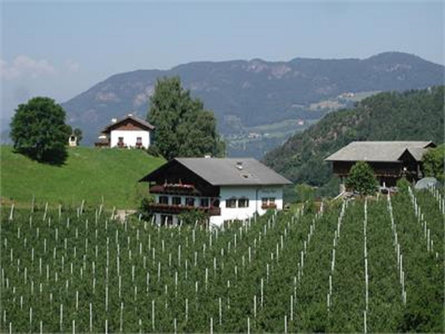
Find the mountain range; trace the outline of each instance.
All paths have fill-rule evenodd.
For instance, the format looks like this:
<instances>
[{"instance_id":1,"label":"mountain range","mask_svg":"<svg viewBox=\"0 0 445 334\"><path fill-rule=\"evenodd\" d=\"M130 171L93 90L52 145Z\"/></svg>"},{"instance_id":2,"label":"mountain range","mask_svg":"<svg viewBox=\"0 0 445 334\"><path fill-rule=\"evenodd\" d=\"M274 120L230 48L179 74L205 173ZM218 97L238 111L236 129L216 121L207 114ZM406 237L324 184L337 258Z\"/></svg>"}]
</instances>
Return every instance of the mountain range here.
<instances>
[{"instance_id":1,"label":"mountain range","mask_svg":"<svg viewBox=\"0 0 445 334\"><path fill-rule=\"evenodd\" d=\"M179 76L185 88L190 89L192 95L201 99L207 109L213 110L217 118L220 132L227 142L229 156L253 156L260 158L267 151L281 144L295 132L301 131L317 121L328 112L344 107L351 106L362 98L380 91L398 91L421 88L442 84L445 71L444 66L432 63L414 55L397 52L386 52L364 59L318 59L296 58L289 61L271 62L258 59L215 62L195 62L177 66L169 70L140 70L117 74L112 76L62 104L67 113L68 123L83 130L84 136L84 144L91 145L104 127L114 118L118 118L130 113L145 119L148 109L148 100L153 92L157 78L173 76Z\"/></svg>"}]
</instances>

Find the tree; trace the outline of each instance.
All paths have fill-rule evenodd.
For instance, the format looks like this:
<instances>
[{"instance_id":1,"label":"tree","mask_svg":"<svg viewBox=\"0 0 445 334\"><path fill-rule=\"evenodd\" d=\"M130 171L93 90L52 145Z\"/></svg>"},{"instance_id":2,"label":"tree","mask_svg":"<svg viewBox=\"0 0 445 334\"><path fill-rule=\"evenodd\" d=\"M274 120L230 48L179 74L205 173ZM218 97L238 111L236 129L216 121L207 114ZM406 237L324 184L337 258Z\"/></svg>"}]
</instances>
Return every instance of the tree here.
<instances>
[{"instance_id":1,"label":"tree","mask_svg":"<svg viewBox=\"0 0 445 334\"><path fill-rule=\"evenodd\" d=\"M76 127L73 131L73 133L76 137L77 139L77 143L79 144L83 137L83 134L81 129L77 128Z\"/></svg>"},{"instance_id":2,"label":"tree","mask_svg":"<svg viewBox=\"0 0 445 334\"><path fill-rule=\"evenodd\" d=\"M11 123L11 137L13 144L15 150L40 162L46 162L52 164L61 164L65 161L67 154L65 145L67 143L69 128L65 123L65 112L63 108L52 99L45 97L36 97L31 99L25 104L20 104L17 109Z\"/></svg>"},{"instance_id":3,"label":"tree","mask_svg":"<svg viewBox=\"0 0 445 334\"><path fill-rule=\"evenodd\" d=\"M203 103L199 99L190 97L190 91L183 88L179 77L158 79L155 88L154 93L150 99L149 111L146 119L155 126L155 145L161 154L168 160L178 156L188 157L193 156L202 156L206 155L221 156L224 154L225 147L216 130L216 121L213 112L204 109Z\"/></svg>"},{"instance_id":4,"label":"tree","mask_svg":"<svg viewBox=\"0 0 445 334\"><path fill-rule=\"evenodd\" d=\"M304 202L314 200L315 196L315 188L307 184L302 183L304 184L297 184L295 187L295 191L297 195L297 201L300 202Z\"/></svg>"},{"instance_id":5,"label":"tree","mask_svg":"<svg viewBox=\"0 0 445 334\"><path fill-rule=\"evenodd\" d=\"M423 171L425 176L430 176L435 178L442 182L445 181L444 161L445 159L445 143L436 148L430 149L425 154L422 159L423 165Z\"/></svg>"},{"instance_id":6,"label":"tree","mask_svg":"<svg viewBox=\"0 0 445 334\"><path fill-rule=\"evenodd\" d=\"M74 135L77 139L77 144L79 144L83 137L83 133L81 129L79 128L71 129L73 128L69 125L67 125L67 137Z\"/></svg>"},{"instance_id":7,"label":"tree","mask_svg":"<svg viewBox=\"0 0 445 334\"><path fill-rule=\"evenodd\" d=\"M353 165L350 171L349 176L346 181L346 186L356 191L362 195L370 195L375 193L377 186L377 182L374 173L372 169L368 163L361 161L359 161Z\"/></svg>"}]
</instances>

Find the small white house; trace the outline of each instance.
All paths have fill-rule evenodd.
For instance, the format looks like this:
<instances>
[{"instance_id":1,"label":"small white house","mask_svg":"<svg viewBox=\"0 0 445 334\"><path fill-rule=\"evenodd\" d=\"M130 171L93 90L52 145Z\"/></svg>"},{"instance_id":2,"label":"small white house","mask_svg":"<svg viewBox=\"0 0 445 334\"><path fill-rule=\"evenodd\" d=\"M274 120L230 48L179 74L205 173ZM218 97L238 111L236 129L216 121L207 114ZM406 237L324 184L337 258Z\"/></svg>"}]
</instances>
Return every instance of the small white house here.
<instances>
[{"instance_id":1,"label":"small white house","mask_svg":"<svg viewBox=\"0 0 445 334\"><path fill-rule=\"evenodd\" d=\"M112 119L112 123L103 130L98 142L94 143L96 147L108 147L131 148L148 148L151 144L151 134L155 127L149 123L130 114L129 113L126 117L120 120Z\"/></svg>"},{"instance_id":2,"label":"small white house","mask_svg":"<svg viewBox=\"0 0 445 334\"><path fill-rule=\"evenodd\" d=\"M208 213L210 226L221 226L226 221L248 219L256 213L261 215L270 209L283 210L283 186L292 183L253 158L177 158L170 161L140 180L140 182L150 182L150 191L155 197L155 202L150 205L150 209L155 215L156 223L160 225L169 224L175 225L179 223L177 215L187 210L196 209Z\"/></svg>"}]
</instances>

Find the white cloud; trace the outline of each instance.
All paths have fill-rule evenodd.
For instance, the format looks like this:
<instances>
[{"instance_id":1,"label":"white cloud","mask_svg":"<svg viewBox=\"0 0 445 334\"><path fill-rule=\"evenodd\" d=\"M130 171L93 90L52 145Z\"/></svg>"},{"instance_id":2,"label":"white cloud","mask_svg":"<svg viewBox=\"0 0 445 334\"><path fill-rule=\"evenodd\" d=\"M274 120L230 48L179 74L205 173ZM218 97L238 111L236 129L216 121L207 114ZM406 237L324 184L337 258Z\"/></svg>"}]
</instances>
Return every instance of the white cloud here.
<instances>
[{"instance_id":1,"label":"white cloud","mask_svg":"<svg viewBox=\"0 0 445 334\"><path fill-rule=\"evenodd\" d=\"M55 67L46 60L44 59L37 60L24 55L20 55L15 57L11 63L9 64L1 58L0 61L0 77L7 80L18 79L16 78L27 77L36 78L44 76L51 76L57 73Z\"/></svg>"}]
</instances>

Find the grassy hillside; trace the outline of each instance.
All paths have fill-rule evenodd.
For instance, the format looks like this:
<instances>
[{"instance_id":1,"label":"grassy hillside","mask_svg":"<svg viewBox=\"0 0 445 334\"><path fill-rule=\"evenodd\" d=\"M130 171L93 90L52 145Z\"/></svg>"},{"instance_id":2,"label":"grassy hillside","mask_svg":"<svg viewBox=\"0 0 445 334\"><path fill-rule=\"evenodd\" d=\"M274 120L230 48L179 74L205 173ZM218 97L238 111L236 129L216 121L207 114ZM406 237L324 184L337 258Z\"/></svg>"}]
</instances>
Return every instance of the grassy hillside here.
<instances>
[{"instance_id":1,"label":"grassy hillside","mask_svg":"<svg viewBox=\"0 0 445 334\"><path fill-rule=\"evenodd\" d=\"M99 149L81 147L68 149L69 156L64 166L58 167L38 163L14 152L10 146L1 146L1 194L2 202L9 202L13 201L21 205L30 204L33 197L40 203L48 202L52 204L78 205L83 199L89 204L97 204L104 200L108 207L114 206L121 209L136 208L141 198L146 192L146 184L138 184L137 180L163 163L163 159L151 157L142 151L134 150Z\"/></svg>"},{"instance_id":2,"label":"grassy hillside","mask_svg":"<svg viewBox=\"0 0 445 334\"><path fill-rule=\"evenodd\" d=\"M444 142L444 86L429 89L408 91L403 93L381 93L362 100L355 108L343 110L329 114L316 124L305 131L297 134L292 137L282 146L268 153L264 159L265 163L294 182L322 186L332 180L331 166L322 160L342 147L353 141L362 140L430 140L438 144Z\"/></svg>"}]
</instances>

